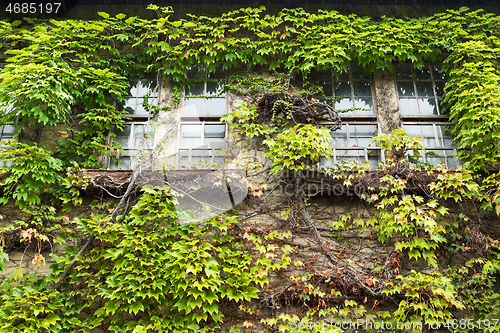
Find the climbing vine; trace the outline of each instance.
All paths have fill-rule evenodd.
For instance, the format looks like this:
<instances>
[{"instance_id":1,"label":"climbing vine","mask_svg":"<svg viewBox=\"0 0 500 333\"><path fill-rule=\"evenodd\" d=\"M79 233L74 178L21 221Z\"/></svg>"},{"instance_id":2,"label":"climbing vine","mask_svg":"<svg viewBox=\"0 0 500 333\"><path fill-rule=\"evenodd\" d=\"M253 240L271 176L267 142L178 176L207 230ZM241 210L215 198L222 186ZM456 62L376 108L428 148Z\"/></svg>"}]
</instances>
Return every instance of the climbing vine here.
<instances>
[{"instance_id":1,"label":"climbing vine","mask_svg":"<svg viewBox=\"0 0 500 333\"><path fill-rule=\"evenodd\" d=\"M9 141L0 153L1 204L15 204L25 216L14 216L14 223L1 229L0 270L4 272L9 240L34 248L33 264L45 264L44 249L81 235L87 238L83 246L67 247L65 256L52 255L51 274L44 276L24 275L20 266L0 284L0 329L6 332L84 331L99 327L116 332L206 332L224 329L242 331L228 322L231 316L246 315L245 329L254 325L281 332L322 330L313 324L320 321L336 331L335 323L361 319L368 331L377 331L366 324L380 321L422 323L464 332L478 329L477 323L497 318L500 299L494 286L500 269L497 236L488 233L483 219L493 220L493 213L500 215L499 173L500 65L500 17L464 8L417 19L371 18L321 10L312 14L300 9L285 9L274 15L264 14L265 8L244 8L215 17L188 15L186 19L171 20L172 9L149 6L158 16L153 20L100 13L102 19L93 21L51 20L0 21L0 42L8 57L0 76L1 123L15 125L17 142ZM126 119L117 106L124 101L131 81L148 72L159 72L173 87L173 105L166 107L147 106L154 116L178 111L184 86L191 84L185 69L200 66L212 73L219 67L232 74L226 78L226 88L244 101L231 113L221 118L242 137L255 140L267 163L239 155L233 162L264 178L247 184L251 191L247 211L231 211L186 225L179 224L177 216L193 216L175 207L177 194L168 183L164 186L139 185L139 169L132 173L118 203L99 198L99 202L84 203L85 188L93 182L81 175L83 169L94 168L120 148L115 138L114 129L122 130ZM448 76L443 105L456 125L454 131L463 168L455 170L415 163L424 150L419 141L399 129L373 138L388 158L375 171L353 162L319 170L315 165L330 154L330 133L340 128L340 118L310 79L312 72L327 69L346 70L352 62L362 66L368 75L377 70L393 71L393 62L407 62L419 69L425 62L442 62ZM312 218L316 199L310 193L309 171L319 171L328 178L327 186L340 185L371 210L370 216L348 212L329 220L326 234ZM375 253L372 268L362 267L346 255L356 248L343 239L354 231L391 250ZM299 246L290 238L312 236L307 242L327 263L321 270L300 258ZM279 189L289 189L286 207L274 206L275 215L268 202ZM55 147L43 147L43 132L54 127L59 136ZM256 227L246 223L265 214L275 223ZM466 314L474 323L449 325ZM287 281L279 288L269 278L275 275ZM70 215L73 208L84 204L86 213ZM425 266L419 271L408 269L408 262ZM460 255L459 263L444 260L451 255ZM336 234L337 247L324 239ZM498 325L482 326L488 331L499 331ZM293 269L295 273L287 278L286 269Z\"/></svg>"}]
</instances>

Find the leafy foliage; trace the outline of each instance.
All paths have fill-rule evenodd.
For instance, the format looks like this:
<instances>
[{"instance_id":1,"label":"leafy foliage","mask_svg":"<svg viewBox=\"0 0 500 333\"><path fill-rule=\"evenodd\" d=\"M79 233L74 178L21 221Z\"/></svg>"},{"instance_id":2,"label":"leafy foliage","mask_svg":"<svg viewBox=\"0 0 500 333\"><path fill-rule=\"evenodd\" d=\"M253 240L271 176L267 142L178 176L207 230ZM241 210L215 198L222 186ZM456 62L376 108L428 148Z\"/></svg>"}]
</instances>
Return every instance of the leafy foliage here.
<instances>
[{"instance_id":1,"label":"leafy foliage","mask_svg":"<svg viewBox=\"0 0 500 333\"><path fill-rule=\"evenodd\" d=\"M376 138L389 157L376 190L372 188L361 198L377 210L371 217L345 215L331 224L335 232L354 229L360 231L373 230L378 241L393 249L384 265L375 270L372 276L357 277L350 262L335 261L339 272L333 272L313 284L310 272L294 280L292 286L301 286L300 305L318 302L301 317L285 312L262 321L269 328L289 332L293 323L303 323L308 332L310 321L327 318L340 321L355 317L371 322L379 320L445 323L461 309L477 319L497 318L499 297L494 289L499 268L497 241L483 235L477 211L455 213L448 205L481 203L481 210L500 212L499 175L493 172L482 179L473 172L498 171L499 151L499 45L500 17L464 8L417 19L371 18L322 10L312 14L300 9L285 9L275 15L265 14L265 8L244 8L215 17L189 15L187 19L171 19L172 9L150 5L158 17L152 20L100 13L102 19L93 21L0 21L0 40L8 49L8 65L2 69L0 91L1 123L13 123L19 133L20 142L11 142L0 153L0 160L13 162L11 166L0 168L3 205L11 198L30 217L2 230L2 249L5 233L19 230L24 243L37 240L34 263L43 264L42 245L64 237L48 233L56 230L71 233L63 224L71 219L62 213L83 202L75 185L86 182L76 175L81 168L97 167L101 158L120 146L106 141L113 136L113 125L122 130L125 119L115 105L124 100L130 80L150 71L159 71L175 83L175 107L180 103L181 89L187 82L185 69L199 64L212 73L218 65L244 72L262 68L277 76L276 80L237 73L227 86L248 99L237 109L221 119L251 138L265 138L266 157L274 160L266 179L284 169L308 170L322 157L330 154L330 128L298 123L284 113L273 112L270 122L261 124L255 102L265 93L308 96L318 92L306 82L311 71L332 68L345 71L351 62L364 66L368 75L378 68L392 70L394 62L411 62L417 69L427 62L438 62L446 52L445 69L449 77L443 102L456 125L456 140L465 169L451 171L441 167L411 168L405 159L410 150L415 160L423 150L419 142L399 129ZM130 210L122 208L120 216L111 216L104 205L91 207L92 215L82 215L76 220L84 235L96 237L91 250L82 258L73 247L51 267L52 274L45 277L23 276L21 268L1 284L0 327L5 332L43 332L88 330L100 326L115 332L193 332L219 329L224 319L222 304L250 302L258 298L270 271L281 273L293 261L285 254L293 249L281 243L290 233L258 230L239 233L236 216L216 216L202 224L178 225L177 214L190 214L174 209L175 194L167 188L147 188ZM374 305L371 309L329 286L335 277L363 288ZM42 148L40 137L45 127L64 124L65 128L54 150ZM470 256L472 251L477 257L440 273L439 251ZM350 170L343 166L328 172L334 178L345 177L345 187L365 175L367 166L354 165ZM292 225L307 217L302 198L296 198L301 207L290 206L281 213L283 225ZM400 275L400 259L422 260L433 273L412 272ZM408 181L412 174L426 173L433 180L419 186L422 193L410 193ZM51 287L75 256L80 262L57 291ZM378 302L386 296L399 300L398 309L392 313L378 310ZM302 76L306 84L300 92L290 85L293 75ZM9 256L1 249L0 270ZM339 307L328 302L337 297L343 298ZM153 109L154 114L172 109ZM325 256L333 261L331 252L325 251ZM280 245L268 243L275 238Z\"/></svg>"}]
</instances>

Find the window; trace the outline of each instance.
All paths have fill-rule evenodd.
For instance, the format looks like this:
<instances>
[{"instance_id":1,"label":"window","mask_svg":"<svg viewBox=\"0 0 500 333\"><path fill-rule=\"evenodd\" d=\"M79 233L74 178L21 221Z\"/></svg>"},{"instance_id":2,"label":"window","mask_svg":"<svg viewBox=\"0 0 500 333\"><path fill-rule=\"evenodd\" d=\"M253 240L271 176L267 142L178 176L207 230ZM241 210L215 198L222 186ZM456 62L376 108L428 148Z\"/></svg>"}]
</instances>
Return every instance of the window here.
<instances>
[{"instance_id":1,"label":"window","mask_svg":"<svg viewBox=\"0 0 500 333\"><path fill-rule=\"evenodd\" d=\"M442 95L446 79L446 75L442 73L440 65L431 65L427 64L420 69L414 69L411 64L396 64L395 69L401 116L417 116L442 115L439 105L439 101Z\"/></svg>"},{"instance_id":2,"label":"window","mask_svg":"<svg viewBox=\"0 0 500 333\"><path fill-rule=\"evenodd\" d=\"M113 169L126 168L124 169L132 168L137 164L138 160L147 161L154 145L154 133L151 125L146 122L134 122L130 123L126 123L123 132L115 128L116 140L122 146L123 150L117 153L117 157L120 159L121 163L110 161L110 168Z\"/></svg>"},{"instance_id":3,"label":"window","mask_svg":"<svg viewBox=\"0 0 500 333\"><path fill-rule=\"evenodd\" d=\"M226 113L226 101L223 82L222 81L223 77L220 68L217 68L215 73L211 73L200 66L194 66L188 69L187 73L190 84L186 87L181 116L179 135L179 154L178 163L180 167L193 167L201 169L214 168L219 166L224 163L224 158L222 150L225 146L227 136L227 132L225 124L221 124L218 119Z\"/></svg>"},{"instance_id":4,"label":"window","mask_svg":"<svg viewBox=\"0 0 500 333\"><path fill-rule=\"evenodd\" d=\"M157 90L155 89L157 84L157 80L150 76L149 78L141 79L132 81L130 90L125 103L118 103L117 109L132 116L147 117L149 116L149 111L144 106L144 101L147 95L149 96L148 101L149 105L157 105Z\"/></svg>"},{"instance_id":5,"label":"window","mask_svg":"<svg viewBox=\"0 0 500 333\"><path fill-rule=\"evenodd\" d=\"M5 142L9 140L9 139L13 139L14 136L17 132L14 126L14 125L7 124L5 125L0 125L0 142ZM12 161L0 161L0 166L8 166L12 165ZM9 147L6 145L0 145L0 148L4 148Z\"/></svg>"},{"instance_id":6,"label":"window","mask_svg":"<svg viewBox=\"0 0 500 333\"><path fill-rule=\"evenodd\" d=\"M339 130L332 132L332 136L333 140L330 143L333 153L329 161L325 158L320 161L320 166L325 167L331 167L335 164L344 161L355 161L362 164L365 160L370 162L375 167L382 158L380 149L375 147L369 147L369 144L373 141L373 137L378 133L378 124L371 122L343 122L342 126Z\"/></svg>"},{"instance_id":7,"label":"window","mask_svg":"<svg viewBox=\"0 0 500 333\"><path fill-rule=\"evenodd\" d=\"M336 72L331 70L316 73L316 82L323 88L324 98L320 98L334 107L342 119L342 127L338 130L331 133L333 139L330 143L333 153L330 160L323 158L320 162L320 166L331 167L335 164L344 161L355 161L361 163L366 160L375 166L383 159L380 148L369 146L375 135L379 133L379 129L374 104L374 95L372 79L365 74L363 69L359 66L352 64L347 71L340 71Z\"/></svg>"},{"instance_id":8,"label":"window","mask_svg":"<svg viewBox=\"0 0 500 333\"><path fill-rule=\"evenodd\" d=\"M400 110L403 121L403 128L408 135L421 138L423 147L429 152L426 156L422 156L420 160L435 166L443 162L447 168L457 168L460 164L459 160L453 157L456 153L456 149L452 146L453 138L450 131L452 124L448 122L448 117L441 108L439 103L444 91L443 92L446 81L446 75L442 73L440 65L433 65L427 64L420 69L416 69L410 64L397 64L395 68L396 81L399 99Z\"/></svg>"},{"instance_id":9,"label":"window","mask_svg":"<svg viewBox=\"0 0 500 333\"><path fill-rule=\"evenodd\" d=\"M319 85L323 87L323 91L328 100L341 98L333 104L335 111L341 112L341 116L374 116L374 110L372 84L370 77L366 76L362 67L352 64L347 71L340 71L332 72L331 70L320 73L322 77L319 81ZM346 112L341 111L344 110L353 109L357 109Z\"/></svg>"},{"instance_id":10,"label":"window","mask_svg":"<svg viewBox=\"0 0 500 333\"><path fill-rule=\"evenodd\" d=\"M126 122L123 131L119 131L116 127L114 132L116 135L117 142L121 145L123 150L115 155L120 159L121 163L109 161L109 169L132 168L141 160L144 162L148 160L154 146L154 135L152 126L148 122L150 117L150 113L145 104L145 100L147 97L147 105L152 106L157 106L157 80L152 76L132 81L130 90L125 102L117 105L118 110L122 110L125 117L131 118L131 120Z\"/></svg>"}]
</instances>

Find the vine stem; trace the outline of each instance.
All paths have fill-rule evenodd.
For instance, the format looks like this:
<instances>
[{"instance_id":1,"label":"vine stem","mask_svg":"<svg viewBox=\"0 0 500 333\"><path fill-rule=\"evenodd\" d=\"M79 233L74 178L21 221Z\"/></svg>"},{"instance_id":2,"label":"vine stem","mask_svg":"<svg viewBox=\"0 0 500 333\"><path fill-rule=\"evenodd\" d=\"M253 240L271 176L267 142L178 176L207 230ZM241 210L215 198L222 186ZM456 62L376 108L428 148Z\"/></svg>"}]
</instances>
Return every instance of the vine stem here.
<instances>
[{"instance_id":1,"label":"vine stem","mask_svg":"<svg viewBox=\"0 0 500 333\"><path fill-rule=\"evenodd\" d=\"M119 203L111 215L111 219L106 222L101 222L100 225L104 228L109 224L115 221L119 211L131 193L136 181L141 169L140 167L135 169L125 193L122 197ZM52 288L59 291L62 282L69 273L78 260L79 256L83 254L94 240L95 240L95 236L92 234L70 263L66 268L62 274L58 281Z\"/></svg>"},{"instance_id":2,"label":"vine stem","mask_svg":"<svg viewBox=\"0 0 500 333\"><path fill-rule=\"evenodd\" d=\"M306 205L303 199L299 197L300 212L304 221L324 254L332 264L345 268L359 285L363 288L371 293L372 296L378 294L371 288L365 284L363 280L360 276L360 273L351 268L348 264L343 261L339 259L331 252L329 248L325 243L314 225L312 220L306 210Z\"/></svg>"}]
</instances>

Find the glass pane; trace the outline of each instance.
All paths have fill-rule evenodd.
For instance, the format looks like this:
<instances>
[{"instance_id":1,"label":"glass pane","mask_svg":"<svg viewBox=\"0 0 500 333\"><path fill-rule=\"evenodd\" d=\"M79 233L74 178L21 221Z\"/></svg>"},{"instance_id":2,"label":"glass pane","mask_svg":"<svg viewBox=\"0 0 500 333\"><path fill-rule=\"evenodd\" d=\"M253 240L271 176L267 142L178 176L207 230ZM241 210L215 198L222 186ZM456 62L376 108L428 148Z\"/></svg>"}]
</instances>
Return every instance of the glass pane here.
<instances>
[{"instance_id":1,"label":"glass pane","mask_svg":"<svg viewBox=\"0 0 500 333\"><path fill-rule=\"evenodd\" d=\"M3 125L2 137L13 137L13 135L17 132L14 126L15 125Z\"/></svg>"},{"instance_id":2,"label":"glass pane","mask_svg":"<svg viewBox=\"0 0 500 333\"><path fill-rule=\"evenodd\" d=\"M208 98L210 99L206 99L206 115L223 115L226 113L225 106L225 98Z\"/></svg>"},{"instance_id":3,"label":"glass pane","mask_svg":"<svg viewBox=\"0 0 500 333\"><path fill-rule=\"evenodd\" d=\"M123 113L133 114L135 113L136 105L136 98L135 97L131 98L128 98L123 106L121 103L118 107L118 110L121 110L120 109L124 111Z\"/></svg>"},{"instance_id":4,"label":"glass pane","mask_svg":"<svg viewBox=\"0 0 500 333\"><path fill-rule=\"evenodd\" d=\"M425 148L430 147L435 147L439 146L436 142L434 137L430 138L431 137L425 137L422 144Z\"/></svg>"},{"instance_id":5,"label":"glass pane","mask_svg":"<svg viewBox=\"0 0 500 333\"><path fill-rule=\"evenodd\" d=\"M202 130L202 125L200 124L196 124L198 125L182 125L182 137L192 137L201 138Z\"/></svg>"},{"instance_id":6,"label":"glass pane","mask_svg":"<svg viewBox=\"0 0 500 333\"><path fill-rule=\"evenodd\" d=\"M344 98L339 101L336 102L334 107L337 112L342 112L342 110L348 109L352 109L353 107L353 102L351 98ZM349 112L343 114L349 115L347 114L352 114L355 112L351 111Z\"/></svg>"},{"instance_id":7,"label":"glass pane","mask_svg":"<svg viewBox=\"0 0 500 333\"><path fill-rule=\"evenodd\" d=\"M201 65L192 65L191 67L187 68L186 73L189 79L192 80L197 79L202 80L200 79L205 79L206 73L204 67Z\"/></svg>"},{"instance_id":8,"label":"glass pane","mask_svg":"<svg viewBox=\"0 0 500 333\"><path fill-rule=\"evenodd\" d=\"M120 160L123 163L117 163L113 161L110 164L110 169L129 169L131 165L131 158L128 156L122 156L121 155Z\"/></svg>"},{"instance_id":9,"label":"glass pane","mask_svg":"<svg viewBox=\"0 0 500 333\"><path fill-rule=\"evenodd\" d=\"M137 80L135 80L130 83L130 87L127 95L136 97L137 96L137 92L139 83Z\"/></svg>"},{"instance_id":10,"label":"glass pane","mask_svg":"<svg viewBox=\"0 0 500 333\"><path fill-rule=\"evenodd\" d=\"M436 81L435 84L436 95L438 96L442 96L444 94L444 90L445 82L443 81Z\"/></svg>"},{"instance_id":11,"label":"glass pane","mask_svg":"<svg viewBox=\"0 0 500 333\"><path fill-rule=\"evenodd\" d=\"M219 82L207 82L207 95L212 96L223 96L224 88L224 84L223 84Z\"/></svg>"},{"instance_id":12,"label":"glass pane","mask_svg":"<svg viewBox=\"0 0 500 333\"><path fill-rule=\"evenodd\" d=\"M419 97L430 96L434 96L434 93L432 87L433 87L432 82L421 82L417 81L416 83L417 89L417 93Z\"/></svg>"},{"instance_id":13,"label":"glass pane","mask_svg":"<svg viewBox=\"0 0 500 333\"><path fill-rule=\"evenodd\" d=\"M357 146L360 147L369 147L370 143L372 143L373 139L371 137L369 138L360 138L358 137L356 141L357 141ZM352 145L352 141L351 139L351 143Z\"/></svg>"},{"instance_id":14,"label":"glass pane","mask_svg":"<svg viewBox=\"0 0 500 333\"><path fill-rule=\"evenodd\" d=\"M193 149L192 152L192 157L202 158L206 158L211 159L212 155L212 150L204 149Z\"/></svg>"},{"instance_id":15,"label":"glass pane","mask_svg":"<svg viewBox=\"0 0 500 333\"><path fill-rule=\"evenodd\" d=\"M220 137L224 138L225 136L225 125L205 125L205 137Z\"/></svg>"},{"instance_id":16,"label":"glass pane","mask_svg":"<svg viewBox=\"0 0 500 333\"><path fill-rule=\"evenodd\" d=\"M129 138L125 137L117 137L116 140L119 145L123 147L128 147L129 145Z\"/></svg>"},{"instance_id":17,"label":"glass pane","mask_svg":"<svg viewBox=\"0 0 500 333\"><path fill-rule=\"evenodd\" d=\"M366 136L371 137L375 135L376 131L376 126L374 125L356 125L355 128L355 132L358 137L361 136Z\"/></svg>"},{"instance_id":18,"label":"glass pane","mask_svg":"<svg viewBox=\"0 0 500 333\"><path fill-rule=\"evenodd\" d=\"M420 114L423 115L438 115L435 99L419 99L418 102L420 109Z\"/></svg>"},{"instance_id":19,"label":"glass pane","mask_svg":"<svg viewBox=\"0 0 500 333\"><path fill-rule=\"evenodd\" d=\"M419 69L414 69L415 78L418 80L431 80L430 69L429 71L428 65L425 66Z\"/></svg>"},{"instance_id":20,"label":"glass pane","mask_svg":"<svg viewBox=\"0 0 500 333\"><path fill-rule=\"evenodd\" d=\"M198 147L202 146L202 142L201 138L182 138L181 143L181 147Z\"/></svg>"},{"instance_id":21,"label":"glass pane","mask_svg":"<svg viewBox=\"0 0 500 333\"><path fill-rule=\"evenodd\" d=\"M411 97L415 96L414 85L413 87L413 82L399 81L397 83L399 96L407 97Z\"/></svg>"},{"instance_id":22,"label":"glass pane","mask_svg":"<svg viewBox=\"0 0 500 333\"><path fill-rule=\"evenodd\" d=\"M427 162L434 166L438 165L439 164L444 163L444 157L443 159L444 153L442 150L436 150L434 151L428 151L428 153L430 152L433 154L428 154L427 157Z\"/></svg>"},{"instance_id":23,"label":"glass pane","mask_svg":"<svg viewBox=\"0 0 500 333\"><path fill-rule=\"evenodd\" d=\"M135 125L134 132L134 148L138 148L140 144L143 148L152 146L154 142L154 138L153 136L154 134L151 126L139 125Z\"/></svg>"},{"instance_id":24,"label":"glass pane","mask_svg":"<svg viewBox=\"0 0 500 333\"><path fill-rule=\"evenodd\" d=\"M213 80L219 80L219 81L224 79L224 72L222 69L222 65L218 64L220 65L216 65L216 67L215 71L207 73L207 78Z\"/></svg>"},{"instance_id":25,"label":"glass pane","mask_svg":"<svg viewBox=\"0 0 500 333\"><path fill-rule=\"evenodd\" d=\"M442 139L443 141L443 146L446 147L452 147L453 145L453 139L444 138Z\"/></svg>"},{"instance_id":26,"label":"glass pane","mask_svg":"<svg viewBox=\"0 0 500 333\"><path fill-rule=\"evenodd\" d=\"M346 71L334 71L334 77L339 80L349 80L349 73Z\"/></svg>"},{"instance_id":27,"label":"glass pane","mask_svg":"<svg viewBox=\"0 0 500 333\"><path fill-rule=\"evenodd\" d=\"M143 106L144 99L142 98L137 98L137 102L136 115L148 115L149 113L147 109Z\"/></svg>"},{"instance_id":28,"label":"glass pane","mask_svg":"<svg viewBox=\"0 0 500 333\"><path fill-rule=\"evenodd\" d=\"M368 115L373 114L373 100L370 98L356 98L358 99L354 99L354 104L356 108L362 108L367 110L357 110L356 109L355 114L361 115Z\"/></svg>"},{"instance_id":29,"label":"glass pane","mask_svg":"<svg viewBox=\"0 0 500 333\"><path fill-rule=\"evenodd\" d=\"M131 132L132 125L125 125L122 131L115 127L114 132L117 136L124 136L126 137L130 136Z\"/></svg>"},{"instance_id":30,"label":"glass pane","mask_svg":"<svg viewBox=\"0 0 500 333\"><path fill-rule=\"evenodd\" d=\"M199 96L205 95L204 89L205 85L205 83L203 82L191 82L189 86L186 87L186 95L189 96L194 96L201 95Z\"/></svg>"},{"instance_id":31,"label":"glass pane","mask_svg":"<svg viewBox=\"0 0 500 333\"><path fill-rule=\"evenodd\" d=\"M351 96L351 87L349 81L336 81L335 84L335 96L338 97Z\"/></svg>"},{"instance_id":32,"label":"glass pane","mask_svg":"<svg viewBox=\"0 0 500 333\"><path fill-rule=\"evenodd\" d=\"M355 64L351 64L350 66L351 72L353 79L364 79L369 78L366 74L364 68L361 66Z\"/></svg>"},{"instance_id":33,"label":"glass pane","mask_svg":"<svg viewBox=\"0 0 500 333\"><path fill-rule=\"evenodd\" d=\"M401 99L399 100L400 110L402 115L419 115L418 107L416 99Z\"/></svg>"},{"instance_id":34,"label":"glass pane","mask_svg":"<svg viewBox=\"0 0 500 333\"><path fill-rule=\"evenodd\" d=\"M452 157L446 157L447 167L453 169L457 169L459 166L458 160L456 158ZM447 152L447 154L452 154L451 152Z\"/></svg>"},{"instance_id":35,"label":"glass pane","mask_svg":"<svg viewBox=\"0 0 500 333\"><path fill-rule=\"evenodd\" d=\"M204 98L185 98L184 101L184 107L182 113L183 116L198 116L203 115Z\"/></svg>"},{"instance_id":36,"label":"glass pane","mask_svg":"<svg viewBox=\"0 0 500 333\"><path fill-rule=\"evenodd\" d=\"M152 96L151 92L156 86L156 80L141 80L140 82L139 80L138 90L138 94L137 96L141 97L145 95L149 92L150 92L150 96Z\"/></svg>"},{"instance_id":37,"label":"glass pane","mask_svg":"<svg viewBox=\"0 0 500 333\"><path fill-rule=\"evenodd\" d=\"M357 96L366 96L371 97L372 95L369 81L353 81L354 95Z\"/></svg>"},{"instance_id":38,"label":"glass pane","mask_svg":"<svg viewBox=\"0 0 500 333\"><path fill-rule=\"evenodd\" d=\"M209 147L219 147L217 148L223 147L225 143L224 138L205 138L205 144Z\"/></svg>"},{"instance_id":39,"label":"glass pane","mask_svg":"<svg viewBox=\"0 0 500 333\"><path fill-rule=\"evenodd\" d=\"M411 66L410 64L396 64L395 66L396 78L399 79L406 79L404 80L412 79L412 75Z\"/></svg>"},{"instance_id":40,"label":"glass pane","mask_svg":"<svg viewBox=\"0 0 500 333\"><path fill-rule=\"evenodd\" d=\"M432 71L434 79L435 80L445 80L447 79L447 75L443 72L442 71L441 65L432 65Z\"/></svg>"},{"instance_id":41,"label":"glass pane","mask_svg":"<svg viewBox=\"0 0 500 333\"><path fill-rule=\"evenodd\" d=\"M413 137L417 137L421 138L422 136L420 126L416 125L403 125L403 129L409 136Z\"/></svg>"},{"instance_id":42,"label":"glass pane","mask_svg":"<svg viewBox=\"0 0 500 333\"><path fill-rule=\"evenodd\" d=\"M333 96L332 83L332 75L330 70L326 71L324 71L318 72L314 74L314 81L315 83L323 88L323 94L326 96Z\"/></svg>"}]
</instances>

